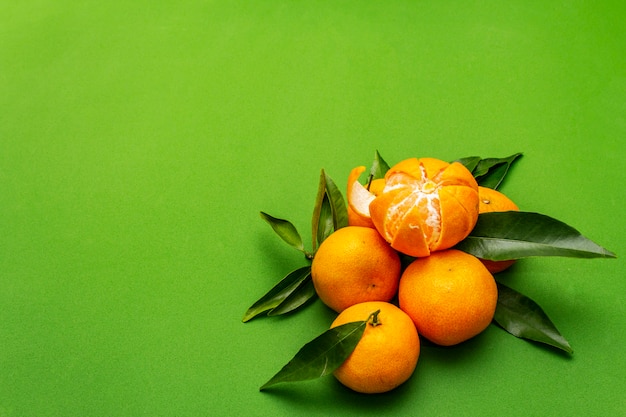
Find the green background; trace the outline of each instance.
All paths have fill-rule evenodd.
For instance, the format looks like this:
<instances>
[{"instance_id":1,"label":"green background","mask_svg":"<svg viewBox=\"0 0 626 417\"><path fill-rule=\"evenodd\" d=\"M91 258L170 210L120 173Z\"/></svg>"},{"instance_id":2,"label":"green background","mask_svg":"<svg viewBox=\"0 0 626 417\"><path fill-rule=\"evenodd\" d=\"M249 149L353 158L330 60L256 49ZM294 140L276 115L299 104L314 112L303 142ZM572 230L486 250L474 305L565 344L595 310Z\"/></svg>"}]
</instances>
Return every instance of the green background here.
<instances>
[{"instance_id":1,"label":"green background","mask_svg":"<svg viewBox=\"0 0 626 417\"><path fill-rule=\"evenodd\" d=\"M171 416L414 415L435 416L624 415L625 335L624 152L626 148L626 2L594 1L130 1L0 0L0 416ZM370 164L377 149L390 164L415 155L452 160L464 156L501 157L524 152L502 188L523 210L540 212L562 220L619 256L611 261L537 257L519 262L502 279L540 304L575 349L572 357L513 337L494 325L470 342L446 350L425 343L415 375L405 385L387 395L365 396L348 391L331 377L257 391L305 343L326 329L335 315L318 301L294 315L240 322L246 309L285 274L306 261L277 238L259 216L260 209L294 222L307 242L319 173L322 168L343 188L351 167Z\"/></svg>"}]
</instances>

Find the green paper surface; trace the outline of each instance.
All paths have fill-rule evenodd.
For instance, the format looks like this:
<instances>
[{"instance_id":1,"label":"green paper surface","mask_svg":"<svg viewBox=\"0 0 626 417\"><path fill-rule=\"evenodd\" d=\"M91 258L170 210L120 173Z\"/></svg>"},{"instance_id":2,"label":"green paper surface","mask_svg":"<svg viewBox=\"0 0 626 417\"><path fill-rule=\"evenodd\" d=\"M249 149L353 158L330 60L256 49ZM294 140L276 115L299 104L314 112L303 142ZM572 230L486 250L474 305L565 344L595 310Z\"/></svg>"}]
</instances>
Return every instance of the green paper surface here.
<instances>
[{"instance_id":1,"label":"green paper surface","mask_svg":"<svg viewBox=\"0 0 626 417\"><path fill-rule=\"evenodd\" d=\"M357 1L118 1L0 1L0 416L361 416L370 415L505 416L624 415L625 335L624 155L626 146L626 3L618 1L527 2ZM406 384L388 394L368 396L348 391L330 376L261 392L257 388L285 364L301 346L327 329L335 315L318 300L295 314L240 322L247 308L290 271L307 264L302 254L284 244L258 216L261 210L294 223L307 243L321 168L343 189L351 167L371 164L376 149L390 165L407 157L434 157L450 161L466 156L503 157L523 151L500 188L524 210L542 213L565 222L619 256L615 259L530 258L521 260L501 276L502 282L537 301L573 347L573 356L513 337L493 324L480 336L452 349L424 343L416 372Z\"/></svg>"}]
</instances>

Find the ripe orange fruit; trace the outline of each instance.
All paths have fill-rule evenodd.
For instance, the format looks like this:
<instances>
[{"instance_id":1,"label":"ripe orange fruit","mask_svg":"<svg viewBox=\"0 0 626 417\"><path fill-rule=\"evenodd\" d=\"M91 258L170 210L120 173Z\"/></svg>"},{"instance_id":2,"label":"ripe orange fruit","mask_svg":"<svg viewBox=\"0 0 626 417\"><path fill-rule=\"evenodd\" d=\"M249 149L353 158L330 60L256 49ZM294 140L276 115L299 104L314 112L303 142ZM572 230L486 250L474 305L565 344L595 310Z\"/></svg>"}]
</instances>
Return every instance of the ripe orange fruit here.
<instances>
[{"instance_id":1,"label":"ripe orange fruit","mask_svg":"<svg viewBox=\"0 0 626 417\"><path fill-rule=\"evenodd\" d=\"M435 251L450 248L465 238L474 227L478 216L478 185L472 174L464 166L457 162L451 164L434 158L410 158L399 163L389 169L385 176L385 187L379 195L371 197L368 207L369 213L365 213L361 205L361 211L365 215L369 215L375 227L394 249L412 257L424 257ZM364 195L359 201L367 201Z\"/></svg>"},{"instance_id":2,"label":"ripe orange fruit","mask_svg":"<svg viewBox=\"0 0 626 417\"><path fill-rule=\"evenodd\" d=\"M414 371L419 358L420 346L418 334L414 325L409 316L393 304L382 302L366 302L351 306L342 312L331 324L331 328L350 322L368 320L364 333L355 349L343 364L334 371L334 376L344 385L355 391L363 393L380 393L389 391L397 387L410 378ZM379 310L378 314L372 317L370 315Z\"/></svg>"},{"instance_id":3,"label":"ripe orange fruit","mask_svg":"<svg viewBox=\"0 0 626 417\"><path fill-rule=\"evenodd\" d=\"M517 205L504 194L494 189L486 187L478 186L479 200L479 213L493 212L512 211L510 210L518 211L519 209Z\"/></svg>"},{"instance_id":4,"label":"ripe orange fruit","mask_svg":"<svg viewBox=\"0 0 626 417\"><path fill-rule=\"evenodd\" d=\"M475 336L485 329L493 319L498 295L495 280L486 268L476 257L455 249L435 252L428 257L416 259L406 269L402 275L399 287L399 305L412 319L420 335L439 345L448 346L458 344Z\"/></svg>"},{"instance_id":5,"label":"ripe orange fruit","mask_svg":"<svg viewBox=\"0 0 626 417\"><path fill-rule=\"evenodd\" d=\"M369 215L369 203L378 195L382 192L386 181L382 178L373 180L367 188L358 181L359 177L366 169L363 165L353 169L349 175L348 179L347 194L348 205L347 209L348 213L348 221L350 226L361 226L375 228Z\"/></svg>"},{"instance_id":6,"label":"ripe orange fruit","mask_svg":"<svg viewBox=\"0 0 626 417\"><path fill-rule=\"evenodd\" d=\"M399 255L380 235L375 229L356 226L348 226L337 230L322 242L314 256L311 267L311 274L313 283L318 296L324 303L335 311L339 312L352 305L366 301L389 301L396 295L401 270L401 263Z\"/></svg>"},{"instance_id":7,"label":"ripe orange fruit","mask_svg":"<svg viewBox=\"0 0 626 417\"><path fill-rule=\"evenodd\" d=\"M490 188L479 186L478 190L479 196L479 213L510 211L518 211L519 209L517 205L504 194L496 190ZM486 266L489 271L493 274L503 271L515 263L515 260L494 261L482 259L480 261Z\"/></svg>"}]
</instances>

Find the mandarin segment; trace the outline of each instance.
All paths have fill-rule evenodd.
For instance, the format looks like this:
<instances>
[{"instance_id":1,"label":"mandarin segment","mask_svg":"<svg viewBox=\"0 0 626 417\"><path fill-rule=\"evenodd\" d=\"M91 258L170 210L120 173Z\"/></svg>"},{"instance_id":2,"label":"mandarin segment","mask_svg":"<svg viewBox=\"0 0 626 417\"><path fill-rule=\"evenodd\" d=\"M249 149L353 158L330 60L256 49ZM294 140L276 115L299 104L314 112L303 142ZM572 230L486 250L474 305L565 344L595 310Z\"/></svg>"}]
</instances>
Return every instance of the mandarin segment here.
<instances>
[{"instance_id":1,"label":"mandarin segment","mask_svg":"<svg viewBox=\"0 0 626 417\"><path fill-rule=\"evenodd\" d=\"M334 375L342 384L355 391L370 394L387 392L397 387L409 379L414 372L417 364L420 352L420 343L418 334L410 317L396 306L386 302L366 302L351 306L338 315L331 325L331 329L346 323L370 319L360 340L355 349L342 365L334 371ZM379 310L378 314L373 319L370 315Z\"/></svg>"},{"instance_id":2,"label":"mandarin segment","mask_svg":"<svg viewBox=\"0 0 626 417\"><path fill-rule=\"evenodd\" d=\"M400 193L400 199L406 199L410 193L407 189L398 189L382 195L373 202L370 206L370 210L372 214L372 220L376 228L386 240L390 243L392 247L400 252L414 256L428 256L429 252L428 243L425 238L426 234L422 229L424 226L422 222L415 224L410 223L414 219L420 215L418 206L409 207L407 211L396 210L392 212L387 212L386 208L390 206L389 200L394 200Z\"/></svg>"},{"instance_id":3,"label":"mandarin segment","mask_svg":"<svg viewBox=\"0 0 626 417\"><path fill-rule=\"evenodd\" d=\"M440 178L440 182L444 185L452 184L460 185L464 185L472 188L476 188L477 184L475 179L471 173L461 164L457 162L454 162L447 167L442 173Z\"/></svg>"},{"instance_id":4,"label":"mandarin segment","mask_svg":"<svg viewBox=\"0 0 626 417\"><path fill-rule=\"evenodd\" d=\"M442 187L439 193L440 197L441 211L441 235L436 244L438 250L446 249L450 248L463 239L471 232L477 221L478 217L478 197L476 192L471 188L467 186L454 186Z\"/></svg>"}]
</instances>

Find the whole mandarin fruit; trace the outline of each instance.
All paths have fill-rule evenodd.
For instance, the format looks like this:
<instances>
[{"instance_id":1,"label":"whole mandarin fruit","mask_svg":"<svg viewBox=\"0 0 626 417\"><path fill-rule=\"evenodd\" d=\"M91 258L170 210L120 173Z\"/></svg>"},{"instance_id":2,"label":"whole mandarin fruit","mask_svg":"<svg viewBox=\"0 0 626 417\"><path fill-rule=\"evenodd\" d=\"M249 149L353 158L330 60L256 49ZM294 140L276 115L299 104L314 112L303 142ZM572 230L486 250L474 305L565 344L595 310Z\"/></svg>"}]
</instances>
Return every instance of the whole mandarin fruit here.
<instances>
[{"instance_id":1,"label":"whole mandarin fruit","mask_svg":"<svg viewBox=\"0 0 626 417\"><path fill-rule=\"evenodd\" d=\"M403 272L399 287L399 305L412 319L420 335L439 345L450 346L463 342L481 333L491 322L495 312L498 295L496 283L492 275L476 257L455 249L435 252L427 257L415 259Z\"/></svg>"},{"instance_id":2,"label":"whole mandarin fruit","mask_svg":"<svg viewBox=\"0 0 626 417\"><path fill-rule=\"evenodd\" d=\"M334 232L322 242L314 256L311 267L311 274L313 283L318 296L324 303L335 311L339 312L352 305L367 301L389 301L396 295L401 271L401 262L398 254L380 235L375 229L357 226L348 226L339 229Z\"/></svg>"},{"instance_id":3,"label":"whole mandarin fruit","mask_svg":"<svg viewBox=\"0 0 626 417\"><path fill-rule=\"evenodd\" d=\"M344 385L359 393L381 393L389 391L397 387L409 379L413 374L417 364L420 352L420 343L418 333L410 317L396 306L385 302L364 302L352 306L343 311L331 324L331 328L350 322L368 320L364 333L355 349L342 365L334 371L334 376Z\"/></svg>"}]
</instances>

